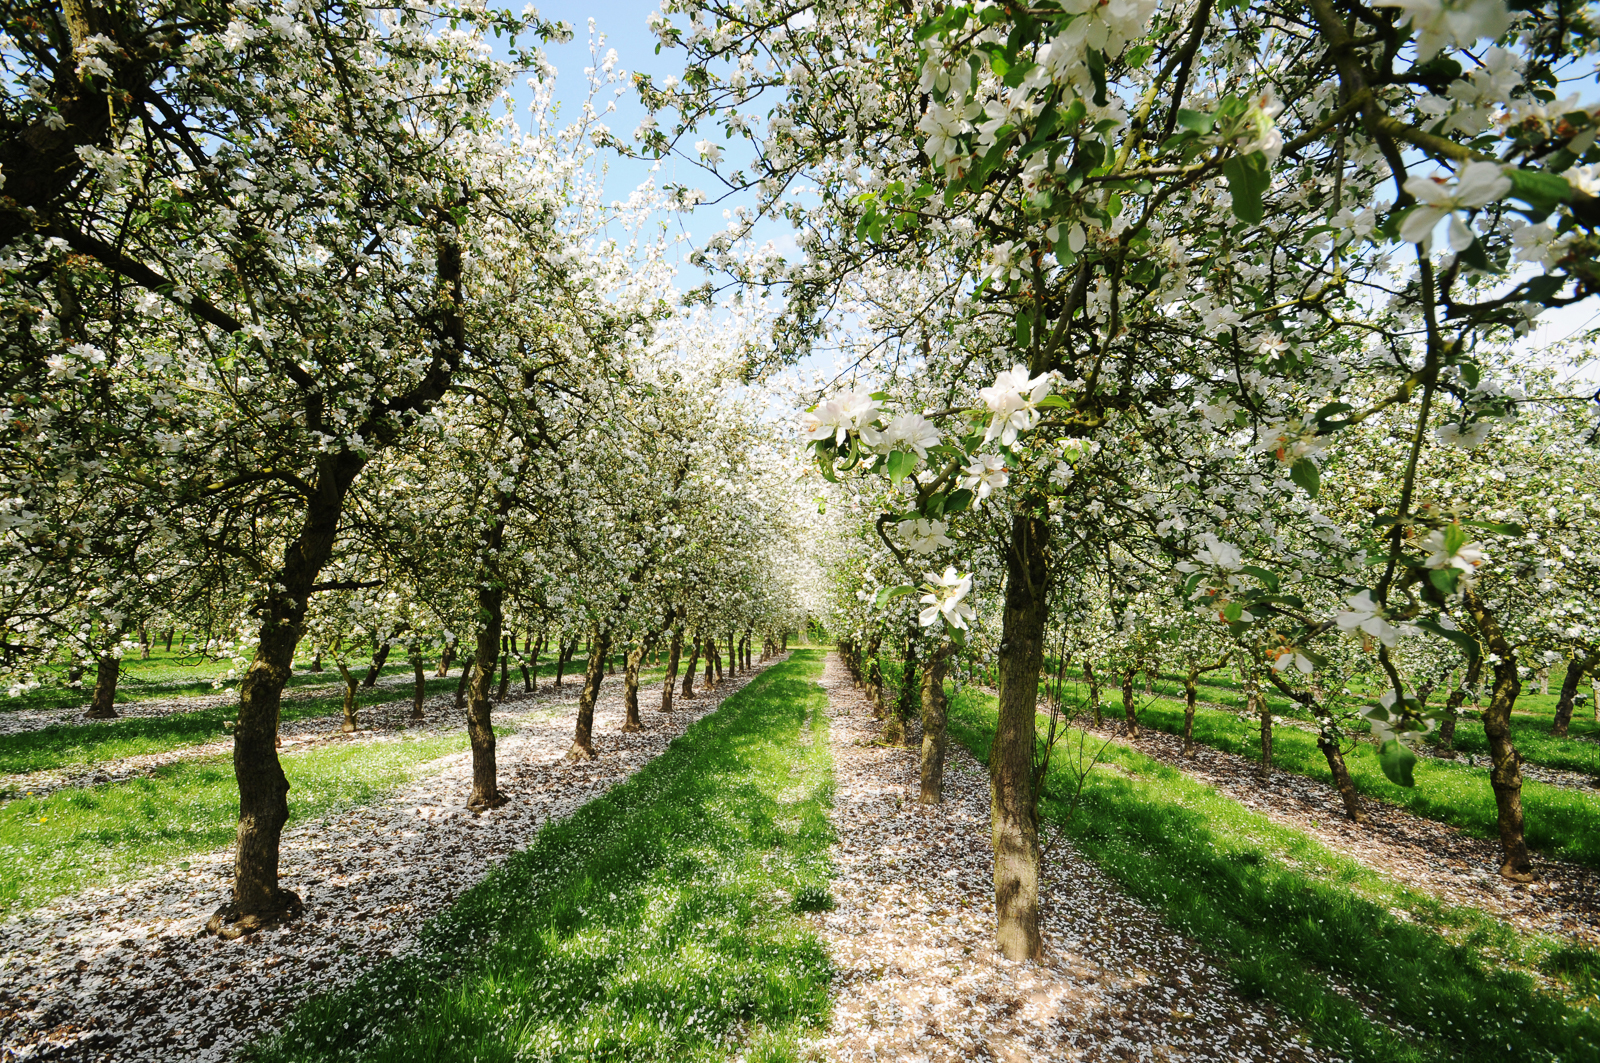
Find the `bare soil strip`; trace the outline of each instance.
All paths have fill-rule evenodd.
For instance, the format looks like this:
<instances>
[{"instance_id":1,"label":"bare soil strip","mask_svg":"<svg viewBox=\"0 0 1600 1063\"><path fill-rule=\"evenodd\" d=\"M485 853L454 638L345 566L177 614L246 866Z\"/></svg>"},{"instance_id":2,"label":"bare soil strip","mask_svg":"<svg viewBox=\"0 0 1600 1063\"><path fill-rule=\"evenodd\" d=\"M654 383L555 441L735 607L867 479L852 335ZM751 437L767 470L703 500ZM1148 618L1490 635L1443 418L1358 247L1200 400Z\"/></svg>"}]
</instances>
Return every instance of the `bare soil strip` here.
<instances>
[{"instance_id":1,"label":"bare soil strip","mask_svg":"<svg viewBox=\"0 0 1600 1063\"><path fill-rule=\"evenodd\" d=\"M1044 964L1006 962L992 947L994 921L988 775L964 750L951 746L943 806L918 806L918 751L881 745L880 725L836 658L830 657L822 682L830 696L830 739L835 762L836 910L813 917L839 968L831 1027L817 1045L829 1060L1007 1061L1084 1060L1322 1060L1332 1058L1304 1042L1267 1008L1238 997L1223 974L1191 943L1123 894L1064 840L1045 859Z\"/></svg>"},{"instance_id":2,"label":"bare soil strip","mask_svg":"<svg viewBox=\"0 0 1600 1063\"><path fill-rule=\"evenodd\" d=\"M1418 891L1429 893L1450 904L1482 909L1522 931L1563 935L1588 945L1600 947L1600 872L1567 862L1539 860L1540 881L1526 885L1511 883L1497 875L1500 859L1498 841L1471 837L1454 828L1365 795L1362 799L1371 822L1359 826L1342 817L1338 792L1331 783L1279 770L1263 772L1259 762L1197 743L1193 759L1183 758L1181 737L1144 728L1136 742L1117 739L1146 755L1175 767L1272 821L1311 836L1321 844ZM1110 719L1098 732L1090 722L1089 731L1109 737L1120 730Z\"/></svg>"},{"instance_id":3,"label":"bare soil strip","mask_svg":"<svg viewBox=\"0 0 1600 1063\"><path fill-rule=\"evenodd\" d=\"M309 995L349 983L378 962L408 950L418 929L549 821L562 818L641 768L690 725L751 679L745 675L688 701L678 700L671 715L645 710L640 734L620 734L623 717L620 678L595 706L596 761L571 765L562 759L572 739L571 713L528 713L515 736L501 739L497 749L502 786L511 801L477 817L463 807L472 782L469 753L436 761L437 770L381 804L353 807L330 819L285 831L282 848L283 885L300 893L309 911L286 928L227 942L197 934L211 913L228 898L232 851L217 851L136 883L86 892L0 923L0 1060L220 1060L281 1022Z\"/></svg>"}]
</instances>

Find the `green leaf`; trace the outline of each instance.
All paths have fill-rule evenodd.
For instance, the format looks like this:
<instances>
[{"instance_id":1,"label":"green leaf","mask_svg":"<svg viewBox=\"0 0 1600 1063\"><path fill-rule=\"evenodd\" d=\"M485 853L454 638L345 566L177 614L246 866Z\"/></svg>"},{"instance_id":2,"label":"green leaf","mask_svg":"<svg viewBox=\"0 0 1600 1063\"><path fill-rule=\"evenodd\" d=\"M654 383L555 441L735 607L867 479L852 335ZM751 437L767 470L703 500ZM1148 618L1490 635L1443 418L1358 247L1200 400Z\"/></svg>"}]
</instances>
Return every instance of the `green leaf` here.
<instances>
[{"instance_id":1,"label":"green leaf","mask_svg":"<svg viewBox=\"0 0 1600 1063\"><path fill-rule=\"evenodd\" d=\"M1126 63L1133 68L1142 68L1154 51L1154 46L1150 44L1142 44L1129 49L1126 55Z\"/></svg>"},{"instance_id":2,"label":"green leaf","mask_svg":"<svg viewBox=\"0 0 1600 1063\"><path fill-rule=\"evenodd\" d=\"M1461 574L1460 570L1452 567L1438 569L1429 570L1429 583L1445 595L1455 595Z\"/></svg>"},{"instance_id":3,"label":"green leaf","mask_svg":"<svg viewBox=\"0 0 1600 1063\"><path fill-rule=\"evenodd\" d=\"M1092 48L1086 50L1086 61L1095 89L1092 101L1098 106L1105 107L1108 101L1106 95L1107 87L1105 67L1105 57L1101 51Z\"/></svg>"},{"instance_id":4,"label":"green leaf","mask_svg":"<svg viewBox=\"0 0 1600 1063\"><path fill-rule=\"evenodd\" d=\"M1209 134L1214 126L1214 116L1207 112L1178 109L1176 123L1183 128L1202 135Z\"/></svg>"},{"instance_id":5,"label":"green leaf","mask_svg":"<svg viewBox=\"0 0 1600 1063\"><path fill-rule=\"evenodd\" d=\"M1385 742L1380 749L1378 756L1382 769L1391 782L1403 787L1411 788L1415 785L1413 773L1417 759L1416 755L1405 743L1392 739Z\"/></svg>"},{"instance_id":6,"label":"green leaf","mask_svg":"<svg viewBox=\"0 0 1600 1063\"><path fill-rule=\"evenodd\" d=\"M1331 402L1318 409L1312 419L1319 424L1324 425L1341 414L1352 412L1354 408L1349 404L1341 402ZM1348 422L1342 420L1332 422L1336 424L1343 424Z\"/></svg>"},{"instance_id":7,"label":"green leaf","mask_svg":"<svg viewBox=\"0 0 1600 1063\"><path fill-rule=\"evenodd\" d=\"M1017 313L1015 323L1015 341L1018 348L1027 348L1031 343L1031 319L1027 309L1022 309Z\"/></svg>"},{"instance_id":8,"label":"green leaf","mask_svg":"<svg viewBox=\"0 0 1600 1063\"><path fill-rule=\"evenodd\" d=\"M970 506L974 496L971 490L963 488L949 494L944 509L944 514L951 515L962 512Z\"/></svg>"},{"instance_id":9,"label":"green leaf","mask_svg":"<svg viewBox=\"0 0 1600 1063\"><path fill-rule=\"evenodd\" d=\"M1264 156L1258 151L1248 156L1234 156L1225 161L1223 169L1229 188L1233 212L1240 220L1252 224L1260 223L1264 217L1263 196L1270 186L1270 177L1266 169Z\"/></svg>"},{"instance_id":10,"label":"green leaf","mask_svg":"<svg viewBox=\"0 0 1600 1063\"><path fill-rule=\"evenodd\" d=\"M894 450L888 455L887 464L887 471L892 483L898 484L914 471L917 465L916 455L910 452L899 450Z\"/></svg>"},{"instance_id":11,"label":"green leaf","mask_svg":"<svg viewBox=\"0 0 1600 1063\"><path fill-rule=\"evenodd\" d=\"M909 585L902 585L891 587L886 587L881 589L875 599L875 608L881 609L893 600L915 593L916 587Z\"/></svg>"},{"instance_id":12,"label":"green leaf","mask_svg":"<svg viewBox=\"0 0 1600 1063\"><path fill-rule=\"evenodd\" d=\"M1480 652L1479 647L1475 639L1460 630L1452 630L1444 627L1436 621L1425 619L1419 619L1412 621L1418 627L1435 635L1446 639L1457 645L1466 655L1469 662L1476 659Z\"/></svg>"},{"instance_id":13,"label":"green leaf","mask_svg":"<svg viewBox=\"0 0 1600 1063\"><path fill-rule=\"evenodd\" d=\"M1548 305L1565 285L1567 278L1560 275L1546 274L1532 279L1526 283L1525 288L1528 298L1533 301ZM1476 386L1475 381L1472 386Z\"/></svg>"},{"instance_id":14,"label":"green leaf","mask_svg":"<svg viewBox=\"0 0 1600 1063\"><path fill-rule=\"evenodd\" d=\"M1072 404L1069 400L1059 395L1052 394L1046 396L1035 405L1042 407L1071 408Z\"/></svg>"},{"instance_id":15,"label":"green leaf","mask_svg":"<svg viewBox=\"0 0 1600 1063\"><path fill-rule=\"evenodd\" d=\"M1465 520L1460 523L1465 526L1474 527L1500 534L1515 537L1521 537L1524 533L1524 528L1519 524L1472 520Z\"/></svg>"},{"instance_id":16,"label":"green leaf","mask_svg":"<svg viewBox=\"0 0 1600 1063\"><path fill-rule=\"evenodd\" d=\"M1320 487L1320 472L1315 462L1310 457L1300 457L1291 465L1290 476L1293 482L1304 489L1313 498L1317 497Z\"/></svg>"},{"instance_id":17,"label":"green leaf","mask_svg":"<svg viewBox=\"0 0 1600 1063\"><path fill-rule=\"evenodd\" d=\"M923 514L932 519L940 519L944 514L949 497L943 493L934 493L928 499L923 508Z\"/></svg>"},{"instance_id":18,"label":"green leaf","mask_svg":"<svg viewBox=\"0 0 1600 1063\"><path fill-rule=\"evenodd\" d=\"M1532 170L1509 166L1504 172L1512 181L1511 197L1521 200L1538 213L1548 214L1571 197L1572 188L1565 177L1542 170Z\"/></svg>"},{"instance_id":19,"label":"green leaf","mask_svg":"<svg viewBox=\"0 0 1600 1063\"><path fill-rule=\"evenodd\" d=\"M1246 565L1242 567L1241 571L1254 576L1266 586L1270 593L1276 594L1279 589L1279 579L1277 575L1268 570L1255 566Z\"/></svg>"}]
</instances>

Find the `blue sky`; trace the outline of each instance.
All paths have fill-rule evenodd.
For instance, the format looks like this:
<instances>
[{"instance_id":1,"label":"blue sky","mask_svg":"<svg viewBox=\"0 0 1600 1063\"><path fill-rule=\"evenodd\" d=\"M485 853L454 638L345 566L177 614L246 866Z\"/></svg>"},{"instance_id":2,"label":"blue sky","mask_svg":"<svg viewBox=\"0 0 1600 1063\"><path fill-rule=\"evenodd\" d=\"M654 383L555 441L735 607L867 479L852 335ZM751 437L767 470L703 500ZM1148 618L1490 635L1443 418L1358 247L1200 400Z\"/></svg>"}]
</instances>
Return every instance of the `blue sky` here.
<instances>
[{"instance_id":1,"label":"blue sky","mask_svg":"<svg viewBox=\"0 0 1600 1063\"><path fill-rule=\"evenodd\" d=\"M563 124L579 116L588 88L584 69L592 65L588 20L593 19L595 31L606 38L600 50L615 49L620 70L649 73L658 84L669 74L682 74L683 50L655 51L656 39L646 26L649 16L659 8L659 0L619 0L604 4L561 1L536 4L542 18L565 21L572 26L574 37L568 44L547 46L545 55L557 67L556 89ZM700 244L726 225L723 210L742 204L754 206L754 197L746 194L681 214L673 223L687 233L694 244ZM651 175L651 163L607 153L602 161L607 167L605 190L608 199L623 199ZM714 193L714 180L687 159L671 158L661 160L657 184L680 183ZM628 140L646 112L631 89L615 99L616 111L601 118L617 136ZM678 282L685 289L705 282L705 273L685 263ZM780 222L761 225L762 238L783 240L789 226ZM706 136L721 142L721 129L703 131L691 141ZM516 88L523 100L519 109L525 108L528 90L519 82ZM609 90L596 102L599 109L613 98ZM739 147L729 144L729 157L737 157Z\"/></svg>"}]
</instances>

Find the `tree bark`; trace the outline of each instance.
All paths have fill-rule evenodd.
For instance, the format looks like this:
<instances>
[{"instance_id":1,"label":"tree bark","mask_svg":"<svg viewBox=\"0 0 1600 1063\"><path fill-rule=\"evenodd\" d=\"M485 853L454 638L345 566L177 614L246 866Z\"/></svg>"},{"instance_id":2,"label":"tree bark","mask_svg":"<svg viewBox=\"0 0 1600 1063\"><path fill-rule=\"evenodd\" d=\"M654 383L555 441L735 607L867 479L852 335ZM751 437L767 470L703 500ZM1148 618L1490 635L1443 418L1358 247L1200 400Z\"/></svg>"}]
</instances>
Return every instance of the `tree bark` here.
<instances>
[{"instance_id":1,"label":"tree bark","mask_svg":"<svg viewBox=\"0 0 1600 1063\"><path fill-rule=\"evenodd\" d=\"M495 487L492 495L494 519L484 532L477 576L478 626L468 694L467 721L473 766L473 786L466 805L474 812L502 806L508 799L498 790L495 735L492 727L490 690L502 644L502 631L504 616L504 587L492 568L492 559L499 557L503 548L507 520L513 500Z\"/></svg>"},{"instance_id":2,"label":"tree bark","mask_svg":"<svg viewBox=\"0 0 1600 1063\"><path fill-rule=\"evenodd\" d=\"M1568 736L1579 684L1584 676L1600 662L1600 654L1583 655L1575 654L1570 660L1562 685L1551 734L1564 739Z\"/></svg>"},{"instance_id":3,"label":"tree bark","mask_svg":"<svg viewBox=\"0 0 1600 1063\"><path fill-rule=\"evenodd\" d=\"M685 671L681 693L686 700L695 697L693 686L699 659L700 638L697 633L693 638L692 643L690 660Z\"/></svg>"},{"instance_id":4,"label":"tree bark","mask_svg":"<svg viewBox=\"0 0 1600 1063\"><path fill-rule=\"evenodd\" d=\"M169 626L164 635L165 647L166 652L170 654L172 650L172 646L175 635L175 627Z\"/></svg>"},{"instance_id":5,"label":"tree bark","mask_svg":"<svg viewBox=\"0 0 1600 1063\"><path fill-rule=\"evenodd\" d=\"M417 643L413 648L411 655L414 675L414 694L411 720L417 722L425 721L424 705L426 698L426 674L421 644Z\"/></svg>"},{"instance_id":6,"label":"tree bark","mask_svg":"<svg viewBox=\"0 0 1600 1063\"><path fill-rule=\"evenodd\" d=\"M322 652L319 647L314 654L309 666L308 670L313 673L320 673L324 671L322 663Z\"/></svg>"},{"instance_id":7,"label":"tree bark","mask_svg":"<svg viewBox=\"0 0 1600 1063\"><path fill-rule=\"evenodd\" d=\"M137 632L141 650L141 659L149 659L151 655L151 643L146 626L144 622L140 622L137 627Z\"/></svg>"},{"instance_id":8,"label":"tree bark","mask_svg":"<svg viewBox=\"0 0 1600 1063\"><path fill-rule=\"evenodd\" d=\"M1038 688L1044 653L1043 638L1048 609L1049 569L1049 523L1023 513L1014 516L1006 554L1007 574L999 663L998 719L990 757L997 945L1004 957L1014 960L1042 960L1042 943L1038 929L1040 860L1034 766Z\"/></svg>"},{"instance_id":9,"label":"tree bark","mask_svg":"<svg viewBox=\"0 0 1600 1063\"><path fill-rule=\"evenodd\" d=\"M510 653L508 636L502 636L500 662L500 676L497 694L495 699L497 703L503 703L508 696L510 683L509 662Z\"/></svg>"},{"instance_id":10,"label":"tree bark","mask_svg":"<svg viewBox=\"0 0 1600 1063\"><path fill-rule=\"evenodd\" d=\"M577 641L575 637L569 642L562 643L558 658L555 681L555 686L559 689L562 685L565 668L575 650Z\"/></svg>"},{"instance_id":11,"label":"tree bark","mask_svg":"<svg viewBox=\"0 0 1600 1063\"><path fill-rule=\"evenodd\" d=\"M642 725L638 700L638 681L641 664L652 648L658 636L658 632L650 632L626 655L625 662L624 688L625 720L622 730L630 733L642 730Z\"/></svg>"},{"instance_id":12,"label":"tree bark","mask_svg":"<svg viewBox=\"0 0 1600 1063\"><path fill-rule=\"evenodd\" d=\"M920 699L920 690L918 674L918 661L915 629L907 632L906 647L902 668L900 688L895 711L903 729L909 722L915 705Z\"/></svg>"},{"instance_id":13,"label":"tree bark","mask_svg":"<svg viewBox=\"0 0 1600 1063\"><path fill-rule=\"evenodd\" d=\"M97 663L95 687L90 706L84 717L91 719L115 719L120 715L115 708L115 698L120 672L120 657L115 654L113 646L105 649L100 656Z\"/></svg>"},{"instance_id":14,"label":"tree bark","mask_svg":"<svg viewBox=\"0 0 1600 1063\"><path fill-rule=\"evenodd\" d=\"M921 754L919 804L936 805L942 803L943 768L948 744L947 725L947 705L943 686L948 658L955 648L952 642L944 641L932 651L923 665L920 676L920 699L923 735ZM905 689L910 690L909 679Z\"/></svg>"},{"instance_id":15,"label":"tree bark","mask_svg":"<svg viewBox=\"0 0 1600 1063\"><path fill-rule=\"evenodd\" d=\"M1089 685L1091 706L1094 715L1095 727L1103 726L1103 717L1099 682L1091 662L1085 660L1084 669L1085 678Z\"/></svg>"},{"instance_id":16,"label":"tree bark","mask_svg":"<svg viewBox=\"0 0 1600 1063\"><path fill-rule=\"evenodd\" d=\"M466 708L468 702L468 692L470 688L473 670L473 659L468 659L463 665L455 693L454 708L458 710Z\"/></svg>"},{"instance_id":17,"label":"tree bark","mask_svg":"<svg viewBox=\"0 0 1600 1063\"><path fill-rule=\"evenodd\" d=\"M356 713L356 705L359 682L351 672L345 662L341 658L336 663L345 683L345 688L342 706L343 719L341 729L342 733L353 733L359 729Z\"/></svg>"},{"instance_id":18,"label":"tree bark","mask_svg":"<svg viewBox=\"0 0 1600 1063\"><path fill-rule=\"evenodd\" d=\"M1357 824L1368 822L1360 796L1350 776L1343 752L1338 741L1333 718L1325 704L1312 694L1292 688L1270 667L1266 673L1272 683L1285 695L1307 708L1317 717L1320 726L1317 743L1329 767L1330 774L1340 795L1346 817Z\"/></svg>"},{"instance_id":19,"label":"tree bark","mask_svg":"<svg viewBox=\"0 0 1600 1063\"><path fill-rule=\"evenodd\" d=\"M373 688L389 655L391 643L386 639L375 649L370 668L361 685L366 688Z\"/></svg>"},{"instance_id":20,"label":"tree bark","mask_svg":"<svg viewBox=\"0 0 1600 1063\"><path fill-rule=\"evenodd\" d=\"M1256 711L1259 723L1261 763L1264 772L1269 772L1273 765L1273 720L1266 697L1260 687L1259 679L1254 668L1248 668L1245 673L1247 697Z\"/></svg>"},{"instance_id":21,"label":"tree bark","mask_svg":"<svg viewBox=\"0 0 1600 1063\"><path fill-rule=\"evenodd\" d=\"M1134 679L1137 669L1131 666L1123 669L1121 689L1125 718L1126 733L1130 739L1138 739L1139 731L1135 706L1134 687Z\"/></svg>"},{"instance_id":22,"label":"tree bark","mask_svg":"<svg viewBox=\"0 0 1600 1063\"><path fill-rule=\"evenodd\" d=\"M588 658L583 689L580 698L574 741L567 755L572 761L593 759L596 755L592 745L592 735L594 708L604 676L606 659L608 655L610 636L609 631L601 631L596 624L591 630Z\"/></svg>"},{"instance_id":23,"label":"tree bark","mask_svg":"<svg viewBox=\"0 0 1600 1063\"><path fill-rule=\"evenodd\" d=\"M667 713L672 711L673 694L678 675L683 645L683 635L681 623L672 628L666 674L664 684L660 711Z\"/></svg>"},{"instance_id":24,"label":"tree bark","mask_svg":"<svg viewBox=\"0 0 1600 1063\"><path fill-rule=\"evenodd\" d=\"M1185 715L1183 731L1183 744L1182 757L1193 758L1195 751L1193 740L1193 724L1195 716L1197 699L1197 682L1200 671L1198 663L1191 662L1184 682L1185 702Z\"/></svg>"},{"instance_id":25,"label":"tree bark","mask_svg":"<svg viewBox=\"0 0 1600 1063\"><path fill-rule=\"evenodd\" d=\"M1495 617L1473 590L1467 590L1462 597L1478 629L1481 643L1496 657L1493 664L1494 683L1489 704L1483 711L1484 730L1489 743L1492 763L1491 782L1497 803L1498 830L1504 858L1499 874L1514 881L1533 881L1535 877L1531 857L1524 838L1524 820L1520 797L1522 782L1520 770L1521 757L1514 746L1509 721L1521 685L1515 653L1504 636Z\"/></svg>"},{"instance_id":26,"label":"tree bark","mask_svg":"<svg viewBox=\"0 0 1600 1063\"><path fill-rule=\"evenodd\" d=\"M436 673L437 677L446 677L449 669L453 661L454 651L454 642L450 641L445 644L441 651L437 672Z\"/></svg>"},{"instance_id":27,"label":"tree bark","mask_svg":"<svg viewBox=\"0 0 1600 1063\"><path fill-rule=\"evenodd\" d=\"M1481 653L1472 658L1468 665L1464 678L1449 694L1445 706L1445 717L1440 727L1439 739L1436 748L1436 755L1449 759L1455 759L1454 739L1461 708L1470 690L1475 689L1480 679L1483 658Z\"/></svg>"}]
</instances>

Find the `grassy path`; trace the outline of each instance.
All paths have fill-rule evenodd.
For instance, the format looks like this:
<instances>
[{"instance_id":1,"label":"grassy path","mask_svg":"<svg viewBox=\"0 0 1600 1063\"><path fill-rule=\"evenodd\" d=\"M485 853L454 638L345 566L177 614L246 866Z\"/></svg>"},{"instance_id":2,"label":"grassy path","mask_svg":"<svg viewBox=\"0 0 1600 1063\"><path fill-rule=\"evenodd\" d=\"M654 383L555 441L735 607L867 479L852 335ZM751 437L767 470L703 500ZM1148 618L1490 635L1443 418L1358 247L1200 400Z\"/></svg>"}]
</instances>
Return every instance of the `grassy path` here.
<instances>
[{"instance_id":1,"label":"grassy path","mask_svg":"<svg viewBox=\"0 0 1600 1063\"><path fill-rule=\"evenodd\" d=\"M1353 781L1362 793L1388 801L1417 814L1453 825L1480 837L1497 837L1497 813L1487 769L1447 760L1420 758L1415 770L1415 786L1407 789L1391 783L1383 773L1371 745L1360 742L1346 757ZM1600 867L1600 801L1594 793L1557 787L1525 779L1522 792L1528 844L1541 852L1592 867ZM1259 761L1259 729L1229 712L1197 707L1193 732L1196 742ZM1274 730L1274 765L1279 768L1327 782L1330 778L1325 758L1316 745L1316 736L1306 731L1285 727ZM1182 733L1183 708L1166 702L1147 703L1139 714L1140 725L1174 734Z\"/></svg>"},{"instance_id":2,"label":"grassy path","mask_svg":"<svg viewBox=\"0 0 1600 1063\"><path fill-rule=\"evenodd\" d=\"M750 1061L795 1060L801 1035L825 1021L831 966L816 936L795 913L825 906L831 831L825 810L832 790L819 650L798 650L696 724L634 777L550 827L425 929L416 954L381 965L353 986L305 1005L282 1035L254 1047L245 1058L256 1060L724 1060L742 1044Z\"/></svg>"},{"instance_id":3,"label":"grassy path","mask_svg":"<svg viewBox=\"0 0 1600 1063\"><path fill-rule=\"evenodd\" d=\"M1474 909L1451 908L1408 890L1134 751L1112 746L1107 767L1092 773L1076 807L1060 796L1073 791L1065 757L1055 759L1041 814L1128 891L1217 955L1243 991L1268 999L1303 1027L1314 1041L1357 1063L1418 1063L1503 1060L1514 1049L1524 1061L1600 1059L1600 955L1544 938L1520 935ZM951 734L981 760L987 753L994 727L994 698L968 687L952 703Z\"/></svg>"}]
</instances>

